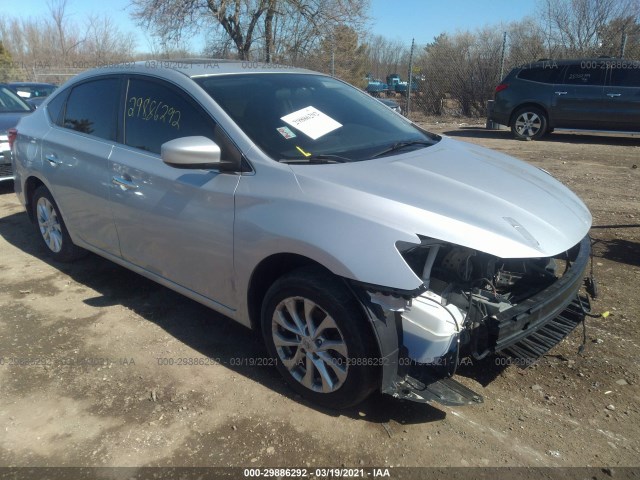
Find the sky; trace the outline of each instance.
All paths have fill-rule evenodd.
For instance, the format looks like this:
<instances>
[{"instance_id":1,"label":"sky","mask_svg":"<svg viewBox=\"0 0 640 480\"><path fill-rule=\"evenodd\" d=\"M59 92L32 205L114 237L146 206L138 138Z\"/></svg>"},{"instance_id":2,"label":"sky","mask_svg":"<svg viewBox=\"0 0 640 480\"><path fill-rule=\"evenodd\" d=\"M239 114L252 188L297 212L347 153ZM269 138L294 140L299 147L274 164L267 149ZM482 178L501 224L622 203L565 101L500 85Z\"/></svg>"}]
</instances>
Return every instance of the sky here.
<instances>
[{"instance_id":1,"label":"sky","mask_svg":"<svg viewBox=\"0 0 640 480\"><path fill-rule=\"evenodd\" d=\"M424 45L443 32L453 33L459 30L470 30L520 20L526 16L535 15L537 2L516 0L371 0L370 18L371 22L370 33L386 36L389 40L400 40L409 46L413 38L418 45ZM66 0L70 19L82 23L89 14L100 14L107 13L117 24L122 31L134 33L137 41L137 51L142 52L151 51L151 36L142 28L137 26L130 16L131 11L130 0L109 0L105 1L87 0ZM0 10L8 11L21 17L39 17L47 12L47 0L19 0L20 8L6 8L11 0L0 0ZM191 50L199 54L205 44L203 38L194 38L190 43Z\"/></svg>"}]
</instances>

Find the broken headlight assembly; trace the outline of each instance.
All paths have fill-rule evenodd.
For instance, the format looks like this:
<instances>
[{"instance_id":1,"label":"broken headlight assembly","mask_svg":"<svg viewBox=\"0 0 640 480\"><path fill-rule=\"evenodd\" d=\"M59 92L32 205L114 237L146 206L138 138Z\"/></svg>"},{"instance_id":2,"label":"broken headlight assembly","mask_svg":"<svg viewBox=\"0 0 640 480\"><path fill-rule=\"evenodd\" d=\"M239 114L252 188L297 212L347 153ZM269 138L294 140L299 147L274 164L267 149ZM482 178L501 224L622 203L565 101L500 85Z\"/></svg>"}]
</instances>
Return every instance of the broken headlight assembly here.
<instances>
[{"instance_id":1,"label":"broken headlight assembly","mask_svg":"<svg viewBox=\"0 0 640 480\"><path fill-rule=\"evenodd\" d=\"M398 308L401 296L368 291L371 302L378 307L376 330L380 339L384 339L382 324L388 326L394 323L398 339L396 351L391 351L381 342L382 357L397 357L397 361L388 363L396 372L383 375L383 392L416 401L436 401L451 405L479 402L480 397L451 379L462 357L481 359L496 352L514 358L519 366L529 366L558 343L584 320L586 299L579 295L590 255L590 241L588 236L571 249L552 257L504 259L458 245L420 236L420 245L398 242L397 248L408 265L423 282L423 288L409 299L405 296L405 308ZM386 308L387 312L384 317L379 313ZM395 303L387 299L396 298ZM388 308L393 303L396 308Z\"/></svg>"}]
</instances>

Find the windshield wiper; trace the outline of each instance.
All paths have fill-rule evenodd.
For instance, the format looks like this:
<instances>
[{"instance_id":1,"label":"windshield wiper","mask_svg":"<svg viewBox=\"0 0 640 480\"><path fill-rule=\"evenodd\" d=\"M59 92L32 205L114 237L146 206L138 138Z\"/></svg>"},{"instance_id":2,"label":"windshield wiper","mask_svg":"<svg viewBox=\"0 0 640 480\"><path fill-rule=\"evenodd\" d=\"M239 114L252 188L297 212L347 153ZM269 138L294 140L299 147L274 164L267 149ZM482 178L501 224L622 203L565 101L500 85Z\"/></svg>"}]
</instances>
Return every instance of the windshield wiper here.
<instances>
[{"instance_id":1,"label":"windshield wiper","mask_svg":"<svg viewBox=\"0 0 640 480\"><path fill-rule=\"evenodd\" d=\"M376 158L384 155L410 146L419 145L430 146L434 144L431 142L420 140L415 141L405 141L397 142L385 149L372 155L371 158Z\"/></svg>"},{"instance_id":2,"label":"windshield wiper","mask_svg":"<svg viewBox=\"0 0 640 480\"><path fill-rule=\"evenodd\" d=\"M352 160L348 158L337 155L329 154L319 154L301 158L293 158L281 159L280 162L290 164L296 164L300 163L307 164L321 164L340 163L351 162Z\"/></svg>"}]
</instances>

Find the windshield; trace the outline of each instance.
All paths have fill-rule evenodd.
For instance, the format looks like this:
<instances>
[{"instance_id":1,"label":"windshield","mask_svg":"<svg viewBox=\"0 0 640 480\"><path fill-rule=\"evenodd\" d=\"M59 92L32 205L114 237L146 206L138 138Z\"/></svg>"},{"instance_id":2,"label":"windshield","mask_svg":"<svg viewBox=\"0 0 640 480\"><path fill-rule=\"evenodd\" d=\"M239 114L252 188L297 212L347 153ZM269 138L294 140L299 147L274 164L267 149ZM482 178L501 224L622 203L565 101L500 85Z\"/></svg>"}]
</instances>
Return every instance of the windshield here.
<instances>
[{"instance_id":1,"label":"windshield","mask_svg":"<svg viewBox=\"0 0 640 480\"><path fill-rule=\"evenodd\" d=\"M12 91L6 87L0 86L0 112L27 112L31 111L30 107L22 100Z\"/></svg>"},{"instance_id":2,"label":"windshield","mask_svg":"<svg viewBox=\"0 0 640 480\"><path fill-rule=\"evenodd\" d=\"M322 75L302 74L255 73L247 74L194 78L224 110L263 151L276 160L291 162L322 160L329 162L359 161L432 145L438 141L439 137L420 130L377 100L340 81Z\"/></svg>"},{"instance_id":3,"label":"windshield","mask_svg":"<svg viewBox=\"0 0 640 480\"><path fill-rule=\"evenodd\" d=\"M45 97L51 94L57 87L54 85L42 84L28 85L20 84L12 85L18 94L18 95L24 98Z\"/></svg>"}]
</instances>

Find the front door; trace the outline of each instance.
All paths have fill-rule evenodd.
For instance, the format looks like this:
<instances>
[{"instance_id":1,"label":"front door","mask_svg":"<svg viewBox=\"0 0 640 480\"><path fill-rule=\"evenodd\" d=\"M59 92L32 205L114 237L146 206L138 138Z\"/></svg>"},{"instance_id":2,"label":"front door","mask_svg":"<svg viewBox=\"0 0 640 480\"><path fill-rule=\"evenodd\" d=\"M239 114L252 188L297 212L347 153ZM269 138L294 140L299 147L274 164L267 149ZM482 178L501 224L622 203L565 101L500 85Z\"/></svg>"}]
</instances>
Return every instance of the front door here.
<instances>
[{"instance_id":1,"label":"front door","mask_svg":"<svg viewBox=\"0 0 640 480\"><path fill-rule=\"evenodd\" d=\"M234 193L239 181L240 175L207 170L174 168L163 163L160 157L160 145L172 139L189 136L205 136L217 142L217 126L207 113L184 92L174 85L146 77L132 76L129 82L124 108L124 145L116 145L110 158L111 201L123 259L233 310L233 245Z\"/></svg>"},{"instance_id":2,"label":"front door","mask_svg":"<svg viewBox=\"0 0 640 480\"><path fill-rule=\"evenodd\" d=\"M611 120L607 99L604 95L604 82L607 70L596 68L588 68L590 63L582 64L578 63L567 66L563 82L554 86L552 109L553 109L554 125L559 128L577 128L581 129L602 128L598 126Z\"/></svg>"}]
</instances>

